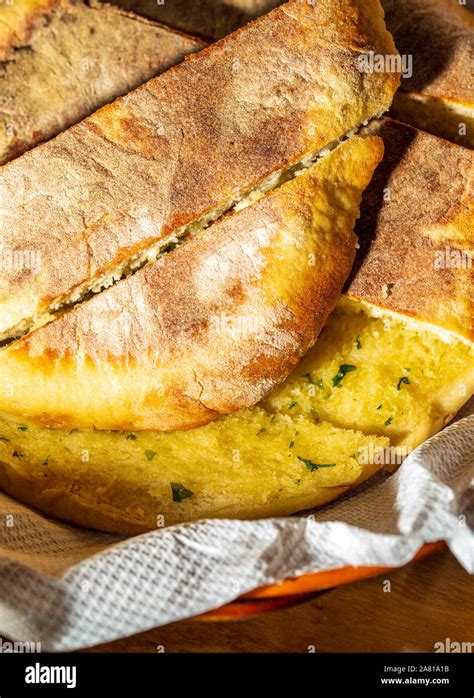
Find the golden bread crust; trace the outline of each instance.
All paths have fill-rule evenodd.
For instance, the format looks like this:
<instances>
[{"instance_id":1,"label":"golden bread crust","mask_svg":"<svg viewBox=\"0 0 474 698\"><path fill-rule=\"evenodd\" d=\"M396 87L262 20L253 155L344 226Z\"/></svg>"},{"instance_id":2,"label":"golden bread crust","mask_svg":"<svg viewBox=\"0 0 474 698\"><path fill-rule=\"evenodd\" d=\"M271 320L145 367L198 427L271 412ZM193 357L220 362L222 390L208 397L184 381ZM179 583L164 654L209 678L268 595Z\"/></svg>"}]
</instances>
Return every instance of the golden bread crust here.
<instances>
[{"instance_id":1,"label":"golden bread crust","mask_svg":"<svg viewBox=\"0 0 474 698\"><path fill-rule=\"evenodd\" d=\"M0 396L0 410L19 413L48 426L172 430L195 427L220 415L253 405L288 375L317 337L334 306L351 269L355 254L354 224L358 216L361 196L383 154L381 139L353 137L301 175L246 208L225 218L152 264L3 350L0 355L0 383L5 389Z\"/></svg>"},{"instance_id":2,"label":"golden bread crust","mask_svg":"<svg viewBox=\"0 0 474 698\"><path fill-rule=\"evenodd\" d=\"M474 152L385 117L380 124L369 127L368 131L380 135L385 143L385 156L363 198L360 220L356 228L361 247L345 291L348 296L396 313L402 314L446 330L470 342L474 341L474 293L472 252L474 248Z\"/></svg>"},{"instance_id":3,"label":"golden bread crust","mask_svg":"<svg viewBox=\"0 0 474 698\"><path fill-rule=\"evenodd\" d=\"M83 119L97 109L181 61L186 55L205 47L204 43L175 31L107 5L86 4L77 0L73 5L65 1L57 5L51 5L48 13L40 12L30 33L27 50L13 52L9 61L0 64L0 165ZM30 7L30 0L15 0L13 7Z\"/></svg>"},{"instance_id":4,"label":"golden bread crust","mask_svg":"<svg viewBox=\"0 0 474 698\"><path fill-rule=\"evenodd\" d=\"M0 332L7 331L79 285L105 275L153 243L180 232L181 227L220 210L264 179L333 141L364 120L388 107L399 82L398 74L360 74L358 59L360 53L371 49L390 54L396 51L378 2L363 0L320 0L314 5L294 0L203 51L101 110L59 136L7 164L0 171L0 242L4 250L23 249L41 258L41 270L5 270L0 279Z\"/></svg>"}]
</instances>

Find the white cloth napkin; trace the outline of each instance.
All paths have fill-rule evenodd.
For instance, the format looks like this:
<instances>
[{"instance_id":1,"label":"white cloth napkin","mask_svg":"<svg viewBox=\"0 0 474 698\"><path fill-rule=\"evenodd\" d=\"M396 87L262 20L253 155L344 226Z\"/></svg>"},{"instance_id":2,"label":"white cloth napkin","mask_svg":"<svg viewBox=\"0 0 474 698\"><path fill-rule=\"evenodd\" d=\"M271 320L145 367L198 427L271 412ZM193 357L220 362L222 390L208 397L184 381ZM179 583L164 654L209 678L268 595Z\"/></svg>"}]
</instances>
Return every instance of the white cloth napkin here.
<instances>
[{"instance_id":1,"label":"white cloth napkin","mask_svg":"<svg viewBox=\"0 0 474 698\"><path fill-rule=\"evenodd\" d=\"M384 476L308 517L298 516L255 521L209 520L174 526L131 538L87 531L49 519L0 493L0 633L14 640L41 643L42 650L63 651L92 646L214 609L255 588L309 572L351 565L403 566L426 543L443 539L464 568L474 574L474 401L462 411L465 416L413 452L393 476Z\"/></svg>"}]
</instances>

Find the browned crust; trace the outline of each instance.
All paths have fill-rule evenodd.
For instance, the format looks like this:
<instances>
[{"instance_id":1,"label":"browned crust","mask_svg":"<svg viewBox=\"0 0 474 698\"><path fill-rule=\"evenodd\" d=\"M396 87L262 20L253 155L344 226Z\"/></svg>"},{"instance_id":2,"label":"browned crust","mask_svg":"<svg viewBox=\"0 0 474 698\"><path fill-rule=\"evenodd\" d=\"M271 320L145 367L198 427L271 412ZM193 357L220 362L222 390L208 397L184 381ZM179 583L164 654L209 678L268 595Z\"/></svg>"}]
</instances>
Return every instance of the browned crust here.
<instances>
[{"instance_id":1,"label":"browned crust","mask_svg":"<svg viewBox=\"0 0 474 698\"><path fill-rule=\"evenodd\" d=\"M69 127L120 95L127 92L179 62L189 53L201 49L205 44L190 37L109 5L87 4L79 1L73 4L63 2L60 6L52 8L47 21L37 21L29 39L27 50L15 52L10 61L0 64L0 165Z\"/></svg>"},{"instance_id":2,"label":"browned crust","mask_svg":"<svg viewBox=\"0 0 474 698\"><path fill-rule=\"evenodd\" d=\"M413 76L409 79L402 79L401 90L445 100L470 107L474 107L474 83L472 75L472 64L474 53L474 22L472 14L459 4L458 0L382 0L385 12L387 26L393 35L400 54L413 55Z\"/></svg>"},{"instance_id":3,"label":"browned crust","mask_svg":"<svg viewBox=\"0 0 474 698\"><path fill-rule=\"evenodd\" d=\"M383 153L380 139L352 138L310 170L244 210L227 217L177 249L118 284L0 353L0 384L9 381L11 396L0 397L3 411L17 410L48 426L94 427L104 429L146 429L173 430L198 426L220 415L254 405L288 375L318 336L336 302L354 261L356 240L353 230L362 193Z\"/></svg>"},{"instance_id":4,"label":"browned crust","mask_svg":"<svg viewBox=\"0 0 474 698\"><path fill-rule=\"evenodd\" d=\"M474 152L387 118L379 125L368 130L384 138L385 156L363 198L360 221L357 226L361 247L346 291L348 295L394 312L400 313L445 329L470 341L474 340L473 313L474 289L472 268L469 264L474 248Z\"/></svg>"},{"instance_id":5,"label":"browned crust","mask_svg":"<svg viewBox=\"0 0 474 698\"><path fill-rule=\"evenodd\" d=\"M399 81L397 74L360 74L358 55L370 49L392 54L396 50L383 22L383 15L378 0L340 0L335 7L333 0L319 0L313 7L304 0L294 0L180 64L45 144L6 165L0 172L0 242L5 250L22 249L41 254L42 270L37 274L3 272L0 281L0 295L8 300L8 309L0 307L0 331L8 329L56 297L101 274L138 251L224 204L281 168L326 145L373 114L388 107Z\"/></svg>"}]
</instances>

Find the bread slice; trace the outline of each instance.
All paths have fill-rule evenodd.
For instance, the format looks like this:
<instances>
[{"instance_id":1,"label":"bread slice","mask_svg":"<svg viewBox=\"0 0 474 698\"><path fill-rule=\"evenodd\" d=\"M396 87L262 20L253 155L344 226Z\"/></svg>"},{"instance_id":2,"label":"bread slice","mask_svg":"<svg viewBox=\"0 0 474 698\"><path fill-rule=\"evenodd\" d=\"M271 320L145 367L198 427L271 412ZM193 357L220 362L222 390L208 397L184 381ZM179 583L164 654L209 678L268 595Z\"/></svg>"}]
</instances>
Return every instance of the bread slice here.
<instances>
[{"instance_id":1,"label":"bread slice","mask_svg":"<svg viewBox=\"0 0 474 698\"><path fill-rule=\"evenodd\" d=\"M168 433L152 431L134 432L50 429L24 419L0 415L0 488L17 498L49 514L89 527L130 534L205 517L246 518L286 515L328 503L383 469L393 470L409 452L447 420L471 368L470 386L465 385L464 402L473 388L474 350L455 338L448 342L428 329L417 330L402 320L368 317L365 303L342 301L331 316L320 339L288 380L260 405L214 421L196 429ZM357 369L346 373L338 387L332 384L344 364L355 365ZM442 394L450 389L454 399L449 403ZM411 381L398 386L401 377L406 377Z\"/></svg>"},{"instance_id":2,"label":"bread slice","mask_svg":"<svg viewBox=\"0 0 474 698\"><path fill-rule=\"evenodd\" d=\"M316 339L339 296L354 261L356 238L353 232L361 197L384 150L378 137L361 138L356 135L300 175L239 212L235 212L133 275L0 352L0 411L19 414L47 426L73 428L174 430L198 426L226 413L252 406L287 376Z\"/></svg>"},{"instance_id":3,"label":"bread slice","mask_svg":"<svg viewBox=\"0 0 474 698\"><path fill-rule=\"evenodd\" d=\"M79 0L73 4L63 0L44 8L32 5L30 0L16 0L13 6L18 13L21 7L29 8L32 26L27 36L23 35L24 44L7 53L7 43L13 44L17 28L21 37L21 21L18 15L6 25L0 10L0 45L8 59L0 64L0 165L78 122L105 104L122 95L179 62L188 54L201 49L205 46L203 42L108 5L88 4Z\"/></svg>"},{"instance_id":4,"label":"bread slice","mask_svg":"<svg viewBox=\"0 0 474 698\"><path fill-rule=\"evenodd\" d=\"M359 53L374 48L386 54L397 51L386 28L378 0L320 0L314 6L303 0L293 0L119 99L59 136L7 164L0 172L0 244L3 272L0 278L0 339L8 339L26 331L63 305L78 301L91 290L98 291L155 256L160 250L195 227L201 227L214 220L250 192L272 189L279 180L365 121L388 108L399 82L398 73L361 74ZM23 254L27 261L19 263L14 253Z\"/></svg>"},{"instance_id":5,"label":"bread slice","mask_svg":"<svg viewBox=\"0 0 474 698\"><path fill-rule=\"evenodd\" d=\"M370 126L366 132L382 136L385 147L385 156L363 198L361 217L356 229L361 247L346 292L348 296L380 308L383 312L400 314L439 332L446 332L472 344L474 340L474 152L387 118Z\"/></svg>"},{"instance_id":6,"label":"bread slice","mask_svg":"<svg viewBox=\"0 0 474 698\"><path fill-rule=\"evenodd\" d=\"M273 391L263 404L268 411L294 415L309 415L338 427L389 438L391 446L411 450L446 425L474 393L474 283L473 272L474 236L473 152L393 120L386 118L367 127L366 132L379 135L384 141L385 155L363 197L360 218L356 226L360 244L355 263L341 301L326 325L318 341L283 385Z\"/></svg>"},{"instance_id":7,"label":"bread slice","mask_svg":"<svg viewBox=\"0 0 474 698\"><path fill-rule=\"evenodd\" d=\"M474 51L474 14L457 0L382 0L386 15L387 25L401 54L413 57L413 75L408 79L402 79L401 87L395 97L391 112L396 118L470 148L474 148L474 85L472 77L472 66Z\"/></svg>"},{"instance_id":8,"label":"bread slice","mask_svg":"<svg viewBox=\"0 0 474 698\"><path fill-rule=\"evenodd\" d=\"M113 4L136 13L165 23L187 32L200 35L210 39L219 39L273 9L278 5L282 4L282 0L176 0L161 2L154 0L111 0Z\"/></svg>"},{"instance_id":9,"label":"bread slice","mask_svg":"<svg viewBox=\"0 0 474 698\"><path fill-rule=\"evenodd\" d=\"M317 424L301 416L273 415L258 407L249 410L226 416L197 429L172 433L154 432L133 433L89 430L67 432L0 417L0 488L46 513L92 528L132 534L198 518L254 518L289 514L326 503L367 479L379 469L380 465L358 463L359 453L381 453L389 440L338 428L326 423Z\"/></svg>"},{"instance_id":10,"label":"bread slice","mask_svg":"<svg viewBox=\"0 0 474 698\"><path fill-rule=\"evenodd\" d=\"M268 412L294 416L300 415L345 429L360 431L364 434L387 438L397 454L402 457L444 427L474 393L474 347L447 333L440 335L422 323L410 322L401 315L371 312L374 308L366 303L349 299L344 295L326 324L317 342L282 386L275 389L262 404ZM402 460L396 460L385 465L398 465Z\"/></svg>"}]
</instances>

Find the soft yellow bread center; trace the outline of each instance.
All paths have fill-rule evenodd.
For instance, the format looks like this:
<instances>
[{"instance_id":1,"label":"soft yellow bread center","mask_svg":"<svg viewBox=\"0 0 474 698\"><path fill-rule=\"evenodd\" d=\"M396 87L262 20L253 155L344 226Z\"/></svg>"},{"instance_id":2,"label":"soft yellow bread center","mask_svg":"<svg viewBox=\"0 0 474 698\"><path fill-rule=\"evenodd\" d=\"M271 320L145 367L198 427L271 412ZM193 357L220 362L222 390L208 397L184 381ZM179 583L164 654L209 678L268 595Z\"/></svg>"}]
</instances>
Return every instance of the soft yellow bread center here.
<instances>
[{"instance_id":1,"label":"soft yellow bread center","mask_svg":"<svg viewBox=\"0 0 474 698\"><path fill-rule=\"evenodd\" d=\"M295 415L303 414L314 420L326 421L345 429L360 429L363 433L388 437L393 445L414 448L445 425L474 391L474 349L456 338L449 341L427 329L415 329L409 322L394 316L370 317L370 307L343 297L326 324L315 345L283 384L272 392L264 402L265 408L272 412Z\"/></svg>"}]
</instances>

